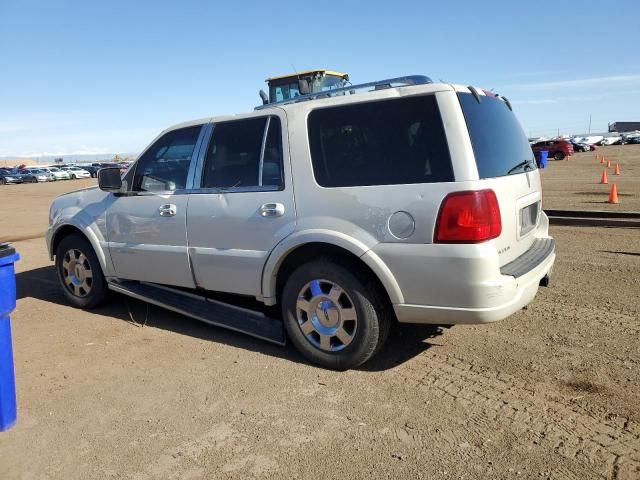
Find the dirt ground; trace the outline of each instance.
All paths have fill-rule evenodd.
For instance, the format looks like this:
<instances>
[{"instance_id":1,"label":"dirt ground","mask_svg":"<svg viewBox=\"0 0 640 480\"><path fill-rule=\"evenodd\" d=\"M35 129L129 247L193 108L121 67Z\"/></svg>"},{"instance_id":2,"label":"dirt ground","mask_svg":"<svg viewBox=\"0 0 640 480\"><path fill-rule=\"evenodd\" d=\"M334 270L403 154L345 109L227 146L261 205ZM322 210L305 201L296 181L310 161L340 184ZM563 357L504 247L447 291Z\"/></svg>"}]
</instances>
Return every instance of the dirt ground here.
<instances>
[{"instance_id":1,"label":"dirt ground","mask_svg":"<svg viewBox=\"0 0 640 480\"><path fill-rule=\"evenodd\" d=\"M626 145L622 146L608 146L600 147L594 152L577 153L570 157L570 161L561 161L549 160L547 168L540 171L542 177L544 197L544 208L553 209L592 210L640 211L640 145ZM619 200L619 204L611 204L607 203L611 187L614 182L617 187ZM595 158L597 154L611 160L611 167L606 169L606 164L601 164ZM603 169L607 170L608 184L604 185L600 184ZM614 175L614 166L618 161L621 174L618 176Z\"/></svg>"},{"instance_id":2,"label":"dirt ground","mask_svg":"<svg viewBox=\"0 0 640 480\"><path fill-rule=\"evenodd\" d=\"M10 185L0 185L0 241L16 241L42 237L44 236L48 223L49 209L52 199L61 194L93 186L97 184L96 178L53 182Z\"/></svg>"},{"instance_id":3,"label":"dirt ground","mask_svg":"<svg viewBox=\"0 0 640 480\"><path fill-rule=\"evenodd\" d=\"M341 373L324 370L306 363L291 346L283 348L204 324L115 294L108 305L88 313L67 306L41 236L46 226L48 205L55 192L84 184L80 182L0 187L0 239L12 239L23 258L17 263L18 307L12 316L19 409L18 425L0 436L0 479L90 479L361 478L640 479L640 233L639 229L551 227L559 248L551 288L542 289L530 307L497 324L447 328L404 326L395 332L386 348L363 368ZM583 153L567 163L553 162L545 173L545 207L565 208L563 202L553 206L555 176L577 179L576 165L596 161Z\"/></svg>"}]
</instances>

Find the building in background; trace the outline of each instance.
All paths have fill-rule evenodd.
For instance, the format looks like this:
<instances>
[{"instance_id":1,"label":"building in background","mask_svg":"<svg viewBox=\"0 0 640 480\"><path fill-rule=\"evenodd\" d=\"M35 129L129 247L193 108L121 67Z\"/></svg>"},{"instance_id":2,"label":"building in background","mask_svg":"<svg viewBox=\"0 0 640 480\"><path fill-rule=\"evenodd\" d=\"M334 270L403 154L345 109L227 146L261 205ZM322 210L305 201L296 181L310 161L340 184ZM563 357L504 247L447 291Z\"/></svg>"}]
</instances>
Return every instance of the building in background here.
<instances>
[{"instance_id":1,"label":"building in background","mask_svg":"<svg viewBox=\"0 0 640 480\"><path fill-rule=\"evenodd\" d=\"M640 122L613 122L608 125L608 132L628 132L640 130Z\"/></svg>"}]
</instances>

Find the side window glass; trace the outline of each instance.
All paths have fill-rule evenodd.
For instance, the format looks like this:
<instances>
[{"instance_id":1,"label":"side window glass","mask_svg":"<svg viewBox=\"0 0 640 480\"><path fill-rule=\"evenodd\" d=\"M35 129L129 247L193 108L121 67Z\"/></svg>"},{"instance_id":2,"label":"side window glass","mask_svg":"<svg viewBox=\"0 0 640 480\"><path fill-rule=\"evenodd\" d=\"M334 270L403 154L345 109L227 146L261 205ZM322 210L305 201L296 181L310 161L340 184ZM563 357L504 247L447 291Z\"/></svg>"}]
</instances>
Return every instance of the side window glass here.
<instances>
[{"instance_id":1,"label":"side window glass","mask_svg":"<svg viewBox=\"0 0 640 480\"><path fill-rule=\"evenodd\" d=\"M153 144L137 162L133 182L133 191L171 191L185 188L192 156L202 125L170 131Z\"/></svg>"},{"instance_id":2,"label":"side window glass","mask_svg":"<svg viewBox=\"0 0 640 480\"><path fill-rule=\"evenodd\" d=\"M276 187L280 189L284 187L283 171L282 148L282 139L280 119L274 116L270 118L267 136L265 144L262 172L262 186Z\"/></svg>"},{"instance_id":3,"label":"side window glass","mask_svg":"<svg viewBox=\"0 0 640 480\"><path fill-rule=\"evenodd\" d=\"M233 188L256 187L260 184L260 163L267 116L242 120L229 121L215 124L212 138L207 149L201 187L226 189Z\"/></svg>"},{"instance_id":4,"label":"side window glass","mask_svg":"<svg viewBox=\"0 0 640 480\"><path fill-rule=\"evenodd\" d=\"M435 96L430 95L418 97L362 103L338 107L320 108L312 111L308 118L308 130L313 170L317 183L324 187L342 187L447 182L454 181L453 172L442 121Z\"/></svg>"}]
</instances>

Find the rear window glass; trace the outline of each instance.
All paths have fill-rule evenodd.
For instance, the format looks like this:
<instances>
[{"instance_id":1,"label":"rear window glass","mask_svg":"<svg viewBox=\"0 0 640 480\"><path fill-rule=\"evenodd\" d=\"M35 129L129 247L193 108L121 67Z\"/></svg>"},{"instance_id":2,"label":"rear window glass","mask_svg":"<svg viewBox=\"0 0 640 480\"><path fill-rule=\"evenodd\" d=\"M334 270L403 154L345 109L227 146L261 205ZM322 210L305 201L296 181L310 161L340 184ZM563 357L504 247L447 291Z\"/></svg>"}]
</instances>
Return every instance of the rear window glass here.
<instances>
[{"instance_id":1,"label":"rear window glass","mask_svg":"<svg viewBox=\"0 0 640 480\"><path fill-rule=\"evenodd\" d=\"M322 187L334 187L447 182L453 181L453 171L442 122L435 96L424 96L364 103L313 110L309 116L308 125L312 161L315 179Z\"/></svg>"},{"instance_id":2,"label":"rear window glass","mask_svg":"<svg viewBox=\"0 0 640 480\"><path fill-rule=\"evenodd\" d=\"M491 178L521 173L532 168L536 168L532 150L521 126L514 114L501 99L482 95L480 104L471 93L459 93L458 95L470 135L480 178Z\"/></svg>"}]
</instances>

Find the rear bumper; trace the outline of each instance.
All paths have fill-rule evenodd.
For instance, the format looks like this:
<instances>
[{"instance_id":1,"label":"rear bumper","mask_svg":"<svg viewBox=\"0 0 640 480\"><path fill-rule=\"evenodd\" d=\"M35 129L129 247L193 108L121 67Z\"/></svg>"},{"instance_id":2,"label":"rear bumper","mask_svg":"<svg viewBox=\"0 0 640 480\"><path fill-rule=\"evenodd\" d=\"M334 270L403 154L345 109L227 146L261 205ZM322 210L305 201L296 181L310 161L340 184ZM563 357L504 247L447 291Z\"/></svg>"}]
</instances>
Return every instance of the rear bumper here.
<instances>
[{"instance_id":1,"label":"rear bumper","mask_svg":"<svg viewBox=\"0 0 640 480\"><path fill-rule=\"evenodd\" d=\"M540 282L545 276L550 275L555 261L555 244L552 238L539 238L529 250L512 262L500 268L492 268L493 274L474 272L473 260L467 259L472 265L467 275L456 274L454 270L448 272L443 263L442 268L435 269L437 281L447 286L447 292L439 290L435 296L432 291L435 285L425 278L421 283L425 285L429 284L429 288L424 288L422 298L425 302L395 304L394 308L398 321L402 323L437 324L469 324L488 323L501 320L523 308L533 300L538 290ZM437 305L438 300L443 301L448 301L446 305Z\"/></svg>"}]
</instances>

